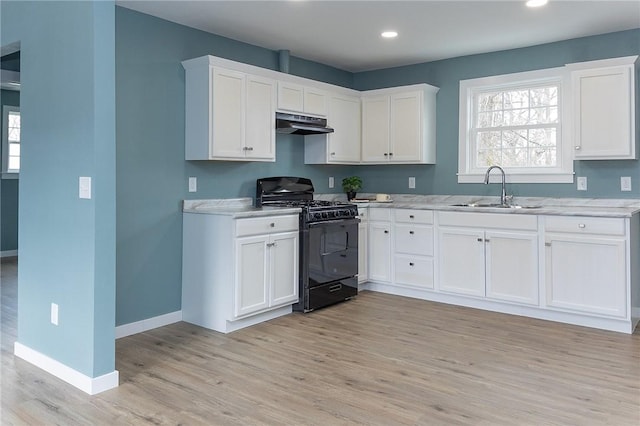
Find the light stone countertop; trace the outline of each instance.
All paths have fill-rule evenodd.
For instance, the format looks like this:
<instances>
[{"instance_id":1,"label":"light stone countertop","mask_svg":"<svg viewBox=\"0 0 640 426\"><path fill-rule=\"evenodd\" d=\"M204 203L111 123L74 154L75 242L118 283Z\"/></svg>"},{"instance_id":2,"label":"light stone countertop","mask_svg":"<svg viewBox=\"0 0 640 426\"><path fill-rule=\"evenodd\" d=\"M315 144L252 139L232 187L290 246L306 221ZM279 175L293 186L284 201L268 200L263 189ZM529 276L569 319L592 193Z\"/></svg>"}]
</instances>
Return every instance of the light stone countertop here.
<instances>
[{"instance_id":1,"label":"light stone countertop","mask_svg":"<svg viewBox=\"0 0 640 426\"><path fill-rule=\"evenodd\" d=\"M526 207L535 206L536 208L465 207L453 206L455 204L484 203L499 203L499 196L433 195L391 194L392 202L381 203L373 201L358 203L364 206L376 208L399 208L450 211L540 215L586 216L607 217L629 217L640 212L640 199L605 199L581 198L514 197L513 204ZM317 199L337 201L346 201L346 194L315 194ZM375 199L375 194L371 193L358 194L357 199Z\"/></svg>"},{"instance_id":2,"label":"light stone countertop","mask_svg":"<svg viewBox=\"0 0 640 426\"><path fill-rule=\"evenodd\" d=\"M291 214L300 214L301 208L277 207L266 207L258 208L254 206L252 198L247 197L246 198L220 199L183 200L183 213L211 214L231 216L235 218L262 217L267 216Z\"/></svg>"}]
</instances>

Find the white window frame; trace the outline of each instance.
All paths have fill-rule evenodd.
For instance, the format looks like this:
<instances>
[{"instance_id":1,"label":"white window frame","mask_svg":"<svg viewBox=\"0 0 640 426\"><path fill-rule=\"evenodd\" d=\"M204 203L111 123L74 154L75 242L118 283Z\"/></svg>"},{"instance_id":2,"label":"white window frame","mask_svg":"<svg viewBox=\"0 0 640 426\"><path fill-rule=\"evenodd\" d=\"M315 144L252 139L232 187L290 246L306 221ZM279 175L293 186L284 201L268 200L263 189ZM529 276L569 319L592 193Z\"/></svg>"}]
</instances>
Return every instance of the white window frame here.
<instances>
[{"instance_id":1,"label":"white window frame","mask_svg":"<svg viewBox=\"0 0 640 426\"><path fill-rule=\"evenodd\" d=\"M565 67L547 69L479 78L460 81L459 106L459 140L458 183L483 183L486 168L477 168L473 163L475 148L475 141L470 136L473 123L473 101L476 93L490 91L502 91L529 85L558 84L560 88L558 95L558 105L560 121L559 131L557 135L556 167L532 168L514 168L504 167L508 183L572 183L574 178L573 159L571 147L570 98L570 84L569 75ZM492 180L497 178L497 173Z\"/></svg>"},{"instance_id":2,"label":"white window frame","mask_svg":"<svg viewBox=\"0 0 640 426\"><path fill-rule=\"evenodd\" d=\"M2 124L3 122L2 131L2 179L17 179L19 176L19 171L11 170L8 169L9 161L9 152L8 129L8 117L10 112L20 112L20 107L8 105L3 105L2 114ZM20 142L22 144L22 136Z\"/></svg>"}]
</instances>

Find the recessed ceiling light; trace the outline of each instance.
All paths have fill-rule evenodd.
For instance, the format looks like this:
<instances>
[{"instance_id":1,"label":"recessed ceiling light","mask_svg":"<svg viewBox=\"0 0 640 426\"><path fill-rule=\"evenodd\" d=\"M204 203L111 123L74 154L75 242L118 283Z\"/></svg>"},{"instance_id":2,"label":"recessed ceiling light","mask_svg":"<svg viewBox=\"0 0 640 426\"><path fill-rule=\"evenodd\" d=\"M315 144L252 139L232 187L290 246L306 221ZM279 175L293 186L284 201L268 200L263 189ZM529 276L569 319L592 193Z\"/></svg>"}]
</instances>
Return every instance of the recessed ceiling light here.
<instances>
[{"instance_id":1,"label":"recessed ceiling light","mask_svg":"<svg viewBox=\"0 0 640 426\"><path fill-rule=\"evenodd\" d=\"M395 31L385 31L381 33L381 36L384 38L394 38L398 36L398 33Z\"/></svg>"},{"instance_id":2,"label":"recessed ceiling light","mask_svg":"<svg viewBox=\"0 0 640 426\"><path fill-rule=\"evenodd\" d=\"M548 2L548 0L528 0L525 5L532 8L539 7L546 5Z\"/></svg>"}]
</instances>

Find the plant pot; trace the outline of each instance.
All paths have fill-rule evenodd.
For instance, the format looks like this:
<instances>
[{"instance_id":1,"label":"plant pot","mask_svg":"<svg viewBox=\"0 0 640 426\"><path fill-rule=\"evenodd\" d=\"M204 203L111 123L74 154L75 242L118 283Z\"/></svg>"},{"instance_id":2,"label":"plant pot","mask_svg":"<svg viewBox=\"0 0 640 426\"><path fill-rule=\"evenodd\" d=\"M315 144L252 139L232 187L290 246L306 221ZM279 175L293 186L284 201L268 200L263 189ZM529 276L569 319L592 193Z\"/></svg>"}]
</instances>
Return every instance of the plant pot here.
<instances>
[{"instance_id":1,"label":"plant pot","mask_svg":"<svg viewBox=\"0 0 640 426\"><path fill-rule=\"evenodd\" d=\"M356 192L354 191L348 191L347 193L346 191L347 197L347 198L349 201L355 198L356 198Z\"/></svg>"}]
</instances>

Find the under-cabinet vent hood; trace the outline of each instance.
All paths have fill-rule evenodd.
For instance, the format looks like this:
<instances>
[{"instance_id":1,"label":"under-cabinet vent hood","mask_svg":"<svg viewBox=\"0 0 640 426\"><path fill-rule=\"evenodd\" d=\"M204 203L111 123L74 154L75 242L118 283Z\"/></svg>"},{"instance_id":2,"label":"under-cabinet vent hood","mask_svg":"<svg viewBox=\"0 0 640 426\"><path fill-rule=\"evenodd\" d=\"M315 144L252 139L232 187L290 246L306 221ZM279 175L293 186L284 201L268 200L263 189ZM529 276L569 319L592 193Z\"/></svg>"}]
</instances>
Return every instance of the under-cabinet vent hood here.
<instances>
[{"instance_id":1,"label":"under-cabinet vent hood","mask_svg":"<svg viewBox=\"0 0 640 426\"><path fill-rule=\"evenodd\" d=\"M276 132L279 133L304 135L317 134L323 134L335 132L333 128L327 126L327 120L323 118L313 117L301 115L276 112Z\"/></svg>"}]
</instances>

